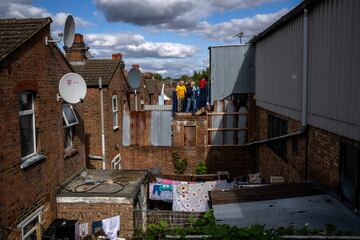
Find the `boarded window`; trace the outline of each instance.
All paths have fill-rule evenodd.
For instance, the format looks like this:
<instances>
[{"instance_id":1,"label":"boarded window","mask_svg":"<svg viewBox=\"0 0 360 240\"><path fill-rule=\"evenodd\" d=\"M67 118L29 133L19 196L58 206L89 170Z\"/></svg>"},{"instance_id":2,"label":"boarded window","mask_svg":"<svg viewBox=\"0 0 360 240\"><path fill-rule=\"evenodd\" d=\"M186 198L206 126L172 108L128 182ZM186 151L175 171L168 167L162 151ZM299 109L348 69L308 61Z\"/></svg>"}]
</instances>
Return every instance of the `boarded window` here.
<instances>
[{"instance_id":1,"label":"boarded window","mask_svg":"<svg viewBox=\"0 0 360 240\"><path fill-rule=\"evenodd\" d=\"M287 121L273 115L268 114L268 139L281 136L287 134ZM273 150L278 156L284 159L286 159L287 155L287 152L286 139L281 139L279 140L275 140L268 143L267 142L267 146Z\"/></svg>"},{"instance_id":2,"label":"boarded window","mask_svg":"<svg viewBox=\"0 0 360 240\"><path fill-rule=\"evenodd\" d=\"M196 127L194 126L185 126L184 129L184 146L196 146Z\"/></svg>"}]
</instances>

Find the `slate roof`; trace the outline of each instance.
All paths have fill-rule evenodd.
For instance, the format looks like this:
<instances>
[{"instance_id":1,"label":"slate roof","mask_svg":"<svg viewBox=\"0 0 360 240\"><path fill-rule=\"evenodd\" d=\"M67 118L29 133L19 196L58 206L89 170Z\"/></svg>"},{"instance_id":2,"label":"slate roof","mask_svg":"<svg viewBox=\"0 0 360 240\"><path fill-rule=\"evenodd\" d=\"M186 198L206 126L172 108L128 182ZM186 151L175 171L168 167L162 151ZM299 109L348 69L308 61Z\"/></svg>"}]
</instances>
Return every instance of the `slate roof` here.
<instances>
[{"instance_id":1,"label":"slate roof","mask_svg":"<svg viewBox=\"0 0 360 240\"><path fill-rule=\"evenodd\" d=\"M114 74L116 69L122 61L121 60L103 59L90 59L92 60L88 60L84 63L85 64L73 65L72 66L76 73L80 74L85 80L87 84L88 87L98 87L100 76L102 79L102 83L104 87L108 86Z\"/></svg>"},{"instance_id":2,"label":"slate roof","mask_svg":"<svg viewBox=\"0 0 360 240\"><path fill-rule=\"evenodd\" d=\"M52 22L51 18L41 18L35 19L29 18L31 19L0 19L0 62L5 58L12 52L28 40L48 24Z\"/></svg>"},{"instance_id":3,"label":"slate roof","mask_svg":"<svg viewBox=\"0 0 360 240\"><path fill-rule=\"evenodd\" d=\"M151 79L145 79L145 83L147 87L149 94L153 94L157 93L157 80Z\"/></svg>"}]
</instances>

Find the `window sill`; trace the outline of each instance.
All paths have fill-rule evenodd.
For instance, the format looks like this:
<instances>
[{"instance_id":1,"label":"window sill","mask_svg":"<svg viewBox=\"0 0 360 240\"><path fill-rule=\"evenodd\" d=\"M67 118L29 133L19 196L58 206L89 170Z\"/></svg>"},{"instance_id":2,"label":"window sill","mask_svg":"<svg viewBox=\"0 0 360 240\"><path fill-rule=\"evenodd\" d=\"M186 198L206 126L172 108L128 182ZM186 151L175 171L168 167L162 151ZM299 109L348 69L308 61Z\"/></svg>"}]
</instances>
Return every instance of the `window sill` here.
<instances>
[{"instance_id":1,"label":"window sill","mask_svg":"<svg viewBox=\"0 0 360 240\"><path fill-rule=\"evenodd\" d=\"M77 154L78 152L78 151L75 147L71 146L72 147L69 147L65 149L64 150L64 159L69 158Z\"/></svg>"},{"instance_id":2,"label":"window sill","mask_svg":"<svg viewBox=\"0 0 360 240\"><path fill-rule=\"evenodd\" d=\"M40 154L36 154L36 155L27 159L23 160L22 161L20 167L22 169L24 169L42 160L46 158L46 156Z\"/></svg>"},{"instance_id":3,"label":"window sill","mask_svg":"<svg viewBox=\"0 0 360 240\"><path fill-rule=\"evenodd\" d=\"M113 127L114 132L115 131L119 129L119 126L114 126L116 127Z\"/></svg>"}]
</instances>

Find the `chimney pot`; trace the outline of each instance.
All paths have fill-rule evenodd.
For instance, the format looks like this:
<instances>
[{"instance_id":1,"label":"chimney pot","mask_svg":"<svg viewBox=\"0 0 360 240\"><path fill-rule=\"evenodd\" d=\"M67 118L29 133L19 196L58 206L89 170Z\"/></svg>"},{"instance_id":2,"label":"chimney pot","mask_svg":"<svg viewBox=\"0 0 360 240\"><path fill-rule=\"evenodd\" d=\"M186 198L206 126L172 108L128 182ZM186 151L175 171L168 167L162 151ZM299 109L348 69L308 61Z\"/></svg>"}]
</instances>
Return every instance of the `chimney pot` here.
<instances>
[{"instance_id":1,"label":"chimney pot","mask_svg":"<svg viewBox=\"0 0 360 240\"><path fill-rule=\"evenodd\" d=\"M75 33L77 34L75 34L74 43L84 43L83 36L82 34Z\"/></svg>"},{"instance_id":2,"label":"chimney pot","mask_svg":"<svg viewBox=\"0 0 360 240\"><path fill-rule=\"evenodd\" d=\"M137 69L139 69L139 64L132 64L132 68Z\"/></svg>"},{"instance_id":3,"label":"chimney pot","mask_svg":"<svg viewBox=\"0 0 360 240\"><path fill-rule=\"evenodd\" d=\"M112 54L112 59L115 60L122 60L122 54L120 53L114 53L116 54Z\"/></svg>"}]
</instances>

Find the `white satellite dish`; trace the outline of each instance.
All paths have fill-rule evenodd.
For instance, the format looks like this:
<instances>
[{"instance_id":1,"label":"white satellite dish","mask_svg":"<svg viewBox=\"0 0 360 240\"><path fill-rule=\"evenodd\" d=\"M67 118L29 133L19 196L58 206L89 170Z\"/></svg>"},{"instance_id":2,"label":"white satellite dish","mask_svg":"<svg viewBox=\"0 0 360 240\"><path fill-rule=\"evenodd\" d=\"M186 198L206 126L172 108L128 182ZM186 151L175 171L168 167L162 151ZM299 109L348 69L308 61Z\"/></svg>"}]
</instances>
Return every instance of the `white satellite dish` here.
<instances>
[{"instance_id":1,"label":"white satellite dish","mask_svg":"<svg viewBox=\"0 0 360 240\"><path fill-rule=\"evenodd\" d=\"M66 73L61 79L59 83L59 91L62 99L71 104L75 104L80 102L80 101L84 99L87 91L87 87L85 81L79 74L73 73Z\"/></svg>"},{"instance_id":2,"label":"white satellite dish","mask_svg":"<svg viewBox=\"0 0 360 240\"><path fill-rule=\"evenodd\" d=\"M49 38L47 37L45 37L45 42L47 46L49 42L61 42L59 41L63 40L64 44L67 48L69 48L73 45L75 34L75 23L74 18L72 15L68 15L65 22L63 33L60 33L59 36L60 37L59 39L49 40Z\"/></svg>"}]
</instances>

